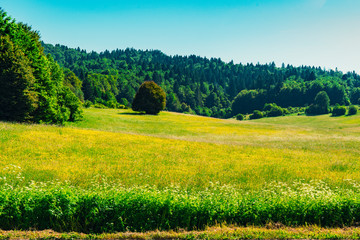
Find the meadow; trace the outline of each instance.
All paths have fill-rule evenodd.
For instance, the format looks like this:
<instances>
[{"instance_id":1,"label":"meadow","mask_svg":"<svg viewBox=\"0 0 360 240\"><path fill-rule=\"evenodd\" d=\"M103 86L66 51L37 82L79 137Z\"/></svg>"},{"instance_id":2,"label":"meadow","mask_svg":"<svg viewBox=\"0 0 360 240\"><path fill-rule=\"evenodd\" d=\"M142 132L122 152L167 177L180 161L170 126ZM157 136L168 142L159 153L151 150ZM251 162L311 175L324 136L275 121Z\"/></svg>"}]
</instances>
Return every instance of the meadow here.
<instances>
[{"instance_id":1,"label":"meadow","mask_svg":"<svg viewBox=\"0 0 360 240\"><path fill-rule=\"evenodd\" d=\"M240 225L264 225L272 222L292 226L312 224L335 227L352 226L360 223L360 174L358 160L360 156L360 115L336 117L325 115L313 117L303 116L290 116L246 121L226 120L166 112L156 116L138 114L128 110L84 109L84 120L63 126L23 124L0 122L0 229L52 229L60 231L100 232L164 230L175 229L201 229L221 223Z\"/></svg>"},{"instance_id":2,"label":"meadow","mask_svg":"<svg viewBox=\"0 0 360 240\"><path fill-rule=\"evenodd\" d=\"M31 181L42 182L57 180L62 181L70 181L72 185L86 187L92 184L92 180L100 181L104 179L126 186L150 185L161 188L175 185L188 189L204 189L211 183L217 183L231 185L244 189L258 189L271 182L293 183L298 180L309 182L313 180L321 180L333 186L342 186L347 184L347 179L360 181L360 168L358 161L360 154L360 115L348 117L331 117L324 115L315 117L299 116L290 116L247 121L225 120L165 112L157 116L147 115L138 115L128 110L86 109L84 121L62 127L47 125L31 125L0 122L0 171L1 175L13 180L15 184L26 185Z\"/></svg>"}]
</instances>

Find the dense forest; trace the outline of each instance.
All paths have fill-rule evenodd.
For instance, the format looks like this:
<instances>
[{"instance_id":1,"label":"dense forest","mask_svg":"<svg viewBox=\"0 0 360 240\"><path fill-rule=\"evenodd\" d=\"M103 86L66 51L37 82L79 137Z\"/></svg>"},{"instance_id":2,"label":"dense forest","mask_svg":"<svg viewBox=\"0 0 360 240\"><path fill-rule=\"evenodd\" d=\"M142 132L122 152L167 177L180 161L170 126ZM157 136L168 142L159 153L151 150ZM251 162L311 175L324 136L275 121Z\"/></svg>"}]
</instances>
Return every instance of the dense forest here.
<instances>
[{"instance_id":1,"label":"dense forest","mask_svg":"<svg viewBox=\"0 0 360 240\"><path fill-rule=\"evenodd\" d=\"M189 56L168 56L157 50L139 50L131 49L108 51L99 53L70 48L60 45L43 44L46 53L50 53L61 66L67 69L68 75L72 71L79 80L74 90L79 98L96 103L112 106L117 103L130 106L137 90L141 83L147 80L152 80L158 84L165 90L167 97L166 109L170 111L189 112L204 115L225 118L233 116L239 113L244 114L263 109L265 103L274 103L282 107L302 107L312 104L317 93L324 91L329 95L331 105L339 104L341 105L358 104L360 96L360 76L354 72L343 74L342 72L306 66L296 67L290 65L278 67L273 63L263 65L226 63L220 59L214 58L209 59L193 55Z\"/></svg>"},{"instance_id":2,"label":"dense forest","mask_svg":"<svg viewBox=\"0 0 360 240\"><path fill-rule=\"evenodd\" d=\"M3 11L0 7L0 120L12 121L52 123L61 124L67 121L73 121L81 118L81 103L66 83L67 79L64 75L63 71L50 55L46 56L43 51L39 34L26 24L16 22Z\"/></svg>"}]
</instances>

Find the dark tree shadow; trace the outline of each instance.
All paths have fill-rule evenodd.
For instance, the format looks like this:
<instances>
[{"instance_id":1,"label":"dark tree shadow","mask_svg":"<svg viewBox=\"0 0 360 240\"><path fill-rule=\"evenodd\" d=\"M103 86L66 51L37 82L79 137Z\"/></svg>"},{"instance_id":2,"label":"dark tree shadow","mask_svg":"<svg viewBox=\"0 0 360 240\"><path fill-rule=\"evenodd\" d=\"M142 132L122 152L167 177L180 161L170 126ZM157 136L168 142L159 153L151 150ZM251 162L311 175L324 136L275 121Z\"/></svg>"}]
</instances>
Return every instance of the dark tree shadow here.
<instances>
[{"instance_id":1,"label":"dark tree shadow","mask_svg":"<svg viewBox=\"0 0 360 240\"><path fill-rule=\"evenodd\" d=\"M146 113L142 112L122 112L117 114L124 115L146 115Z\"/></svg>"}]
</instances>

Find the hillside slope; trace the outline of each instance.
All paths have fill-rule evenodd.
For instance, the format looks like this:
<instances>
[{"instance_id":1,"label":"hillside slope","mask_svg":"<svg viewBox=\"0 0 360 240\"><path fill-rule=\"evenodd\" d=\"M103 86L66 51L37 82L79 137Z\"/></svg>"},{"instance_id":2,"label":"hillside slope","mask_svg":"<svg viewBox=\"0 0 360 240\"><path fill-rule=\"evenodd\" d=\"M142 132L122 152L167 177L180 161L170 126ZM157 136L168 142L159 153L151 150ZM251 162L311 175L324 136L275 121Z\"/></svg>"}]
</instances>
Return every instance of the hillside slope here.
<instances>
[{"instance_id":1,"label":"hillside slope","mask_svg":"<svg viewBox=\"0 0 360 240\"><path fill-rule=\"evenodd\" d=\"M303 107L312 104L316 95L319 91L326 91L330 98L331 105L340 104L358 104L360 96L360 76L353 71L345 74L339 71L325 70L318 67L310 67L306 66L296 67L289 65L278 67L273 63L267 64L243 64L227 63L219 59L213 58L209 59L193 55L187 56L169 56L158 50L139 50L131 49L108 51L99 53L70 48L60 45L43 44L46 52L52 55L57 62L63 67L68 68L80 78L85 99L111 106L116 101L125 105L130 106L136 91L142 82L146 80L153 80L164 89L167 95L167 110L179 112L191 112L196 114L221 118L228 118L239 113L250 113L256 109L261 111L265 103L275 103L282 107ZM239 101L234 101L237 97Z\"/></svg>"},{"instance_id":2,"label":"hillside slope","mask_svg":"<svg viewBox=\"0 0 360 240\"><path fill-rule=\"evenodd\" d=\"M358 126L360 115L336 118L325 115L315 117L295 116L272 118L243 122L164 112L157 116L139 115L129 110L112 110L88 109L84 112L84 121L68 124L64 127L40 125L24 125L0 122L1 174L15 181L18 173L24 178L20 184L26 184L32 180L39 181L69 181L74 185L86 187L91 185L94 179L108 179L129 186L149 184L160 187L178 185L182 187L203 189L213 182L228 184L247 189L257 189L273 181L285 182L323 180L334 186L346 185L345 179L360 180L359 152L360 130ZM7 167L12 165L19 166L14 175Z\"/></svg>"}]
</instances>

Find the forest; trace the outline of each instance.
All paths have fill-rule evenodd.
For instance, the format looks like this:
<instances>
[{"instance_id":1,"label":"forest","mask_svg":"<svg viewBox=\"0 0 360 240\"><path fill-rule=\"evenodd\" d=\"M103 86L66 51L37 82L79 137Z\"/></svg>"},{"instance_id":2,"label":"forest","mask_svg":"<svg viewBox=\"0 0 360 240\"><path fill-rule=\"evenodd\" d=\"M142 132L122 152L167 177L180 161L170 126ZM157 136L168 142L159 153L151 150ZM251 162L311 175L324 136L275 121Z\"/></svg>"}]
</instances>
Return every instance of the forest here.
<instances>
[{"instance_id":1,"label":"forest","mask_svg":"<svg viewBox=\"0 0 360 240\"><path fill-rule=\"evenodd\" d=\"M317 67L284 65L277 67L275 63L263 64L236 64L232 61L227 63L218 58L206 58L193 55L189 56L168 56L158 50L137 50L130 48L123 50L118 49L99 53L95 52L88 52L79 48L75 49L60 45L43 44L45 52L51 54L69 76L74 73L71 78L73 83L72 88L82 101L89 101L111 107L119 104L129 107L139 86L145 81L152 80L163 88L166 93L166 109L170 111L190 113L221 118L227 118L240 114L246 114L258 110L263 110L265 103L274 103L283 108L294 107L305 107L312 104L316 95L321 91L325 91L329 97L331 105L340 104L340 105L359 104L360 92L360 76L354 72L343 73L337 70L328 70Z\"/></svg>"},{"instance_id":2,"label":"forest","mask_svg":"<svg viewBox=\"0 0 360 240\"><path fill-rule=\"evenodd\" d=\"M61 124L67 121L74 121L81 118L81 104L79 100L66 82L71 80L64 76L63 71L50 55L45 55L41 45L39 33L26 24L16 22L10 17L0 7L0 114L0 120L26 122L50 123Z\"/></svg>"}]
</instances>

